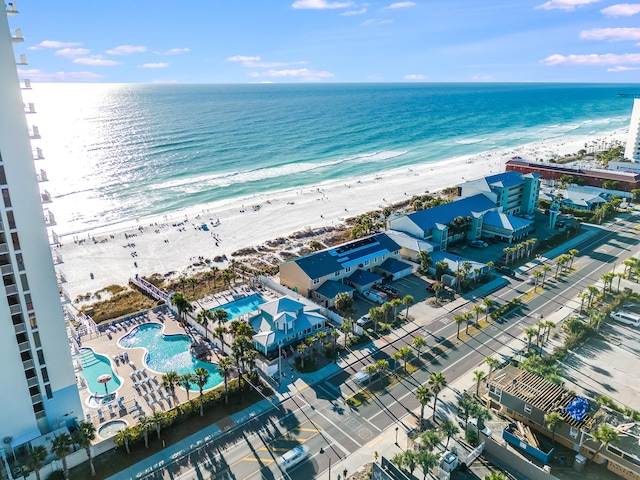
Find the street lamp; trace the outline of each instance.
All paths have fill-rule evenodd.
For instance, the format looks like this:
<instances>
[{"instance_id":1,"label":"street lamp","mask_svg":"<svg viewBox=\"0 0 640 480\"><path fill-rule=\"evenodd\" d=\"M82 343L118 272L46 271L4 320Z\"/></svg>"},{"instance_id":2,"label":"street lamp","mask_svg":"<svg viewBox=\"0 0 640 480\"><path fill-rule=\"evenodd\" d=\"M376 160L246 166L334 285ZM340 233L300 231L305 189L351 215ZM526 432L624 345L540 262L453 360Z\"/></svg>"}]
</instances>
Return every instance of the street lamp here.
<instances>
[{"instance_id":1,"label":"street lamp","mask_svg":"<svg viewBox=\"0 0 640 480\"><path fill-rule=\"evenodd\" d=\"M280 382L282 378L282 354L281 350L283 341L279 341L278 343L279 355L279 378Z\"/></svg>"},{"instance_id":2,"label":"street lamp","mask_svg":"<svg viewBox=\"0 0 640 480\"><path fill-rule=\"evenodd\" d=\"M398 445L398 432L399 428L397 425L395 428L395 444Z\"/></svg>"},{"instance_id":3,"label":"street lamp","mask_svg":"<svg viewBox=\"0 0 640 480\"><path fill-rule=\"evenodd\" d=\"M328 476L328 480L331 480L331 469L332 459L327 452L327 456L329 459L329 465ZM325 452L322 446L319 452L321 454L325 454Z\"/></svg>"}]
</instances>

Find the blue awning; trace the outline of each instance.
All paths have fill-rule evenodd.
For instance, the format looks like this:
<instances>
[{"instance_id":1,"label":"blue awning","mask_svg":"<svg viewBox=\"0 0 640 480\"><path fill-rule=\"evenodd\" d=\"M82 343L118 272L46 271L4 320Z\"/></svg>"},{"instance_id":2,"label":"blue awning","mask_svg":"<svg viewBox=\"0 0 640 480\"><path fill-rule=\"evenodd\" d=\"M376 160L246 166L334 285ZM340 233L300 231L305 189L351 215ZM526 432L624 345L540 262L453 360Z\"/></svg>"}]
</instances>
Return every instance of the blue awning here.
<instances>
[{"instance_id":1,"label":"blue awning","mask_svg":"<svg viewBox=\"0 0 640 480\"><path fill-rule=\"evenodd\" d=\"M19 446L31 441L41 436L41 432L37 429L32 431L13 439L11 442L12 449Z\"/></svg>"}]
</instances>

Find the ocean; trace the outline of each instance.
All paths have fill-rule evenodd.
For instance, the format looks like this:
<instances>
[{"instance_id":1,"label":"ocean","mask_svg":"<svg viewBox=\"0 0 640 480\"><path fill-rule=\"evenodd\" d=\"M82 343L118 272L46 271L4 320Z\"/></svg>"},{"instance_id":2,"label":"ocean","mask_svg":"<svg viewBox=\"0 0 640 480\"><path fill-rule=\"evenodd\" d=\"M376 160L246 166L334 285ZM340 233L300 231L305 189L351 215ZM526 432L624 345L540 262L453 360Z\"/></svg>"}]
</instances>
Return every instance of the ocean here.
<instances>
[{"instance_id":1,"label":"ocean","mask_svg":"<svg viewBox=\"0 0 640 480\"><path fill-rule=\"evenodd\" d=\"M43 149L47 161L35 165L46 170L50 181L43 186L53 195L58 234L74 234L150 216L167 215L224 200L242 198L262 193L313 186L328 180L342 179L346 182L393 168L426 163L564 137L594 136L628 127L633 102L615 95L637 91L637 85L589 84L402 84L256 84L228 85L130 84L37 84L31 93L38 115L28 117L31 124L38 125L43 140L32 142ZM470 177L481 176L484 172L470 172Z\"/></svg>"}]
</instances>

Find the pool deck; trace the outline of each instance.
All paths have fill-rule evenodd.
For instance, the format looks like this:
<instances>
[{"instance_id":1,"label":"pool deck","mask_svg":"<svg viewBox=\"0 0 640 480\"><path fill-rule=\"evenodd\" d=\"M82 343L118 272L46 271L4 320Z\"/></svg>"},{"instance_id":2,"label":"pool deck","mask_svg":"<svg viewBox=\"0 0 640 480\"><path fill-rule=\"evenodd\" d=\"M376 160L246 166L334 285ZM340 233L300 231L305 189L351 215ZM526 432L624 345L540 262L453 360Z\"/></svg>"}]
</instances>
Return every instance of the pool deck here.
<instances>
[{"instance_id":1,"label":"pool deck","mask_svg":"<svg viewBox=\"0 0 640 480\"><path fill-rule=\"evenodd\" d=\"M137 326L146 323L155 323L163 325L165 334L182 334L191 335L171 315L149 312L148 317L131 323L127 326L123 326L114 333L106 333L91 339L85 339L82 343L82 347L90 347L97 353L108 357L111 362L112 369L122 382L116 393L116 400L124 396L124 409L119 408L117 401L112 402L113 413L106 404L101 409L102 417L98 414L98 409L90 407L86 403L89 397L94 394L86 387L80 389L80 395L83 407L83 419L92 421L98 430L102 424L118 419L126 421L129 427L136 425L139 413L131 412L137 403L144 414L149 416L158 411L167 411L171 408L167 400L163 398L158 401L158 386L162 384L161 378L164 373L151 371L143 362L145 350L141 348L127 349L118 346L118 341ZM144 398L143 394L148 391L148 387L135 388L134 383L145 379L150 379L149 384L153 387L156 400L152 405ZM183 403L188 400L186 390L181 387L176 387L175 393L179 403ZM119 362L118 366L112 358L125 352L128 354L130 364ZM130 374L134 371L146 368L146 372L132 379ZM188 398L197 398L198 392L191 391ZM151 380L155 374L157 383ZM174 398L171 398L171 404L174 405ZM165 393L164 389L160 387L161 393Z\"/></svg>"}]
</instances>

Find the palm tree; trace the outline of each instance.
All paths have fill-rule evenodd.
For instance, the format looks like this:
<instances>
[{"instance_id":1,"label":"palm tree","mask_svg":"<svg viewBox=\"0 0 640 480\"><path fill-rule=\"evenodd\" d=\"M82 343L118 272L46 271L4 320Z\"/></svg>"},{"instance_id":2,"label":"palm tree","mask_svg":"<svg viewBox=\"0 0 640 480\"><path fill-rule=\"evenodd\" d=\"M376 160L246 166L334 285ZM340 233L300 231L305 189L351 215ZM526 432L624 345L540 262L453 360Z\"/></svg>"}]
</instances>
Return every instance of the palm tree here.
<instances>
[{"instance_id":1,"label":"palm tree","mask_svg":"<svg viewBox=\"0 0 640 480\"><path fill-rule=\"evenodd\" d=\"M37 445L32 447L26 462L26 465L29 469L34 471L36 475L36 480L40 480L40 471L43 467L45 461L48 454L46 447L42 445Z\"/></svg>"},{"instance_id":2,"label":"palm tree","mask_svg":"<svg viewBox=\"0 0 640 480\"><path fill-rule=\"evenodd\" d=\"M609 285L609 289L611 292L612 287L612 283L615 276L614 274L609 272L610 273L603 274L600 278L603 282L603 294L606 294L607 289L607 285Z\"/></svg>"},{"instance_id":3,"label":"palm tree","mask_svg":"<svg viewBox=\"0 0 640 480\"><path fill-rule=\"evenodd\" d=\"M424 408L430 401L434 394L425 386L422 385L417 388L416 393L416 398L419 402L421 406L420 415L420 429L422 429L423 422L424 418Z\"/></svg>"},{"instance_id":4,"label":"palm tree","mask_svg":"<svg viewBox=\"0 0 640 480\"><path fill-rule=\"evenodd\" d=\"M544 288L545 278L546 280L547 273L551 268L550 266L545 264L546 265L542 265L541 269L543 273L542 284L541 282L541 287Z\"/></svg>"},{"instance_id":5,"label":"palm tree","mask_svg":"<svg viewBox=\"0 0 640 480\"><path fill-rule=\"evenodd\" d=\"M480 314L484 311L483 307L480 305L475 305L472 307L472 311L475 313L476 317L475 322L477 328L479 325L479 318Z\"/></svg>"},{"instance_id":6,"label":"palm tree","mask_svg":"<svg viewBox=\"0 0 640 480\"><path fill-rule=\"evenodd\" d=\"M196 320L200 324L204 326L205 332L205 339L208 339L208 327L209 321L213 320L214 317L212 312L208 309L203 308L198 314Z\"/></svg>"},{"instance_id":7,"label":"palm tree","mask_svg":"<svg viewBox=\"0 0 640 480\"><path fill-rule=\"evenodd\" d=\"M548 429L552 431L552 440L555 445L555 430L563 421L562 417L559 412L555 411L544 415L544 420L546 425Z\"/></svg>"},{"instance_id":8,"label":"palm tree","mask_svg":"<svg viewBox=\"0 0 640 480\"><path fill-rule=\"evenodd\" d=\"M541 271L537 270L536 270L532 272L532 276L533 276L535 280L534 291L537 289L540 278L544 275L543 274Z\"/></svg>"},{"instance_id":9,"label":"palm tree","mask_svg":"<svg viewBox=\"0 0 640 480\"><path fill-rule=\"evenodd\" d=\"M438 395L447 384L446 378L443 373L439 372L433 372L430 376L428 382L432 391L434 395L433 413L433 417L435 418L436 410Z\"/></svg>"},{"instance_id":10,"label":"palm tree","mask_svg":"<svg viewBox=\"0 0 640 480\"><path fill-rule=\"evenodd\" d=\"M388 315L392 312L393 308L392 304L389 302L384 302L380 307L383 313L385 323L389 323L388 320Z\"/></svg>"},{"instance_id":11,"label":"palm tree","mask_svg":"<svg viewBox=\"0 0 640 480\"><path fill-rule=\"evenodd\" d=\"M187 281L188 284L191 285L192 289L192 295L195 296L195 288L198 283L199 283L198 279L194 277L190 277Z\"/></svg>"},{"instance_id":12,"label":"palm tree","mask_svg":"<svg viewBox=\"0 0 640 480\"><path fill-rule=\"evenodd\" d=\"M599 446L592 458L595 459L601 450L610 444L615 444L619 443L619 436L618 431L609 425L602 422L595 430L591 432L591 437L592 435L594 441L600 442Z\"/></svg>"},{"instance_id":13,"label":"palm tree","mask_svg":"<svg viewBox=\"0 0 640 480\"><path fill-rule=\"evenodd\" d=\"M476 383L476 397L480 396L479 395L479 388L480 384L486 377L486 375L484 371L480 370L474 370L473 373L474 380Z\"/></svg>"},{"instance_id":14,"label":"palm tree","mask_svg":"<svg viewBox=\"0 0 640 480\"><path fill-rule=\"evenodd\" d=\"M462 315L457 315L453 317L453 319L457 326L457 337L459 340L460 336L459 338L460 327L462 323L466 321L466 318Z\"/></svg>"},{"instance_id":15,"label":"palm tree","mask_svg":"<svg viewBox=\"0 0 640 480\"><path fill-rule=\"evenodd\" d=\"M187 313L192 311L193 307L183 294L178 292L179 293L174 293L171 297L171 302L176 308L178 312L178 316L181 322L184 323L186 322L186 317Z\"/></svg>"},{"instance_id":16,"label":"palm tree","mask_svg":"<svg viewBox=\"0 0 640 480\"><path fill-rule=\"evenodd\" d=\"M588 303L588 304L587 308L591 308L592 304L593 297L599 293L599 292L598 288L592 285L586 287L589 294Z\"/></svg>"},{"instance_id":17,"label":"palm tree","mask_svg":"<svg viewBox=\"0 0 640 480\"><path fill-rule=\"evenodd\" d=\"M378 307L374 307L369 310L369 316L372 321L374 324L374 331L377 332L379 323L382 321L384 315L382 310Z\"/></svg>"},{"instance_id":18,"label":"palm tree","mask_svg":"<svg viewBox=\"0 0 640 480\"><path fill-rule=\"evenodd\" d=\"M555 325L555 321L554 323L552 320L548 320L544 322L544 324L546 328L546 341L550 340L549 339L550 334L551 330Z\"/></svg>"},{"instance_id":19,"label":"palm tree","mask_svg":"<svg viewBox=\"0 0 640 480\"><path fill-rule=\"evenodd\" d=\"M176 396L175 391L176 386L180 384L180 377L178 373L174 371L170 371L162 376L162 383L165 389L169 390L176 401L178 400Z\"/></svg>"},{"instance_id":20,"label":"palm tree","mask_svg":"<svg viewBox=\"0 0 640 480\"><path fill-rule=\"evenodd\" d=\"M84 448L90 463L91 475L96 476L95 468L91 451L91 446L92 442L96 437L96 429L92 422L83 421L78 422L76 430L72 433L72 439L73 443L77 444L82 448Z\"/></svg>"},{"instance_id":21,"label":"palm tree","mask_svg":"<svg viewBox=\"0 0 640 480\"><path fill-rule=\"evenodd\" d=\"M301 365L300 368L304 370L304 364L305 352L308 348L306 344L300 343L297 347L297 351L299 355L301 361Z\"/></svg>"},{"instance_id":22,"label":"palm tree","mask_svg":"<svg viewBox=\"0 0 640 480\"><path fill-rule=\"evenodd\" d=\"M538 334L536 329L532 327L529 327L524 330L524 332L527 338L527 350L529 350L531 346L531 339Z\"/></svg>"},{"instance_id":23,"label":"palm tree","mask_svg":"<svg viewBox=\"0 0 640 480\"><path fill-rule=\"evenodd\" d=\"M434 294L436 304L438 301L438 297L440 290L442 290L444 288L442 284L440 283L434 283L433 286Z\"/></svg>"},{"instance_id":24,"label":"palm tree","mask_svg":"<svg viewBox=\"0 0 640 480\"><path fill-rule=\"evenodd\" d=\"M440 456L432 452L428 451L422 451L418 453L418 463L422 469L424 475L423 479L426 480L429 470L438 465L440 460Z\"/></svg>"},{"instance_id":25,"label":"palm tree","mask_svg":"<svg viewBox=\"0 0 640 480\"><path fill-rule=\"evenodd\" d=\"M129 427L125 427L124 429L119 431L115 436L115 442L117 446L123 446L124 444L126 450L129 455L130 453L130 442L134 440L135 438L134 430Z\"/></svg>"},{"instance_id":26,"label":"palm tree","mask_svg":"<svg viewBox=\"0 0 640 480\"><path fill-rule=\"evenodd\" d=\"M488 322L488 318L491 308L494 304L494 300L488 297L484 297L482 302L484 307L485 307L485 322L489 323Z\"/></svg>"},{"instance_id":27,"label":"palm tree","mask_svg":"<svg viewBox=\"0 0 640 480\"><path fill-rule=\"evenodd\" d=\"M54 437L51 447L51 452L60 458L62 462L63 466L63 472L65 479L69 479L69 473L66 458L69 454L72 443L72 440L69 434L63 433Z\"/></svg>"},{"instance_id":28,"label":"palm tree","mask_svg":"<svg viewBox=\"0 0 640 480\"><path fill-rule=\"evenodd\" d=\"M341 327L340 325L340 329L344 334L344 348L346 349L349 334L352 333L353 325L353 321L352 319L347 317L343 321Z\"/></svg>"},{"instance_id":29,"label":"palm tree","mask_svg":"<svg viewBox=\"0 0 640 480\"><path fill-rule=\"evenodd\" d=\"M373 378L379 370L375 364L370 364L364 367L364 369L368 376L368 386L370 386Z\"/></svg>"},{"instance_id":30,"label":"palm tree","mask_svg":"<svg viewBox=\"0 0 640 480\"><path fill-rule=\"evenodd\" d=\"M385 371L387 370L389 366L389 362L387 360L382 359L378 360L377 360L375 364L376 370L379 374L378 381L379 383L381 381L383 376L384 376Z\"/></svg>"},{"instance_id":31,"label":"palm tree","mask_svg":"<svg viewBox=\"0 0 640 480\"><path fill-rule=\"evenodd\" d=\"M569 267L571 270L575 256L579 254L579 250L575 249L572 249L568 252L570 256L570 263Z\"/></svg>"},{"instance_id":32,"label":"palm tree","mask_svg":"<svg viewBox=\"0 0 640 480\"><path fill-rule=\"evenodd\" d=\"M394 298L391 302L391 304L393 308L394 324L397 322L398 312L399 307L403 306L402 300L398 298Z\"/></svg>"},{"instance_id":33,"label":"palm tree","mask_svg":"<svg viewBox=\"0 0 640 480\"><path fill-rule=\"evenodd\" d=\"M316 336L317 336L321 349L321 353L324 357L326 346L326 339L327 335L325 331L319 331Z\"/></svg>"},{"instance_id":34,"label":"palm tree","mask_svg":"<svg viewBox=\"0 0 640 480\"><path fill-rule=\"evenodd\" d=\"M418 336L413 339L412 344L418 353L418 359L421 360L421 353L422 349L427 347L429 345L428 344L424 337L420 336Z\"/></svg>"},{"instance_id":35,"label":"palm tree","mask_svg":"<svg viewBox=\"0 0 640 480\"><path fill-rule=\"evenodd\" d=\"M500 365L500 361L492 357L488 357L482 362L485 363L488 367L489 365L489 372L487 376L487 383L489 383L490 382L493 371L499 367Z\"/></svg>"},{"instance_id":36,"label":"palm tree","mask_svg":"<svg viewBox=\"0 0 640 480\"><path fill-rule=\"evenodd\" d=\"M420 446L428 451L432 451L440 442L441 438L437 430L428 430L420 435Z\"/></svg>"},{"instance_id":37,"label":"palm tree","mask_svg":"<svg viewBox=\"0 0 640 480\"><path fill-rule=\"evenodd\" d=\"M394 373L397 374L397 370L400 365L400 364L402 357L400 351L396 351L391 354L391 358L393 359L394 363Z\"/></svg>"},{"instance_id":38,"label":"palm tree","mask_svg":"<svg viewBox=\"0 0 640 480\"><path fill-rule=\"evenodd\" d=\"M228 380L231 375L232 361L229 357L224 357L219 360L217 367L223 377L224 381L225 399L225 404L228 405Z\"/></svg>"},{"instance_id":39,"label":"palm tree","mask_svg":"<svg viewBox=\"0 0 640 480\"><path fill-rule=\"evenodd\" d=\"M203 389L208 380L210 376L210 372L204 368L200 367L195 369L194 379L199 388L200 404L200 416L203 416Z\"/></svg>"},{"instance_id":40,"label":"palm tree","mask_svg":"<svg viewBox=\"0 0 640 480\"><path fill-rule=\"evenodd\" d=\"M410 295L407 295L402 298L402 303L406 306L405 317L408 321L409 309L415 302L414 297Z\"/></svg>"},{"instance_id":41,"label":"palm tree","mask_svg":"<svg viewBox=\"0 0 640 480\"><path fill-rule=\"evenodd\" d=\"M212 266L211 269L212 276L213 280L213 285L215 289L217 279L217 275L219 271L219 268L216 266Z\"/></svg>"},{"instance_id":42,"label":"palm tree","mask_svg":"<svg viewBox=\"0 0 640 480\"><path fill-rule=\"evenodd\" d=\"M149 431L156 427L155 426L152 421L150 417L145 416L141 416L138 420L137 426L139 431L141 430L143 432L145 447L148 448L148 440L149 434L148 436Z\"/></svg>"},{"instance_id":43,"label":"palm tree","mask_svg":"<svg viewBox=\"0 0 640 480\"><path fill-rule=\"evenodd\" d=\"M219 326L214 329L214 330L212 334L212 338L216 338L220 340L221 345L221 349L224 351L226 344L224 338L224 337L227 331L225 327L223 326Z\"/></svg>"},{"instance_id":44,"label":"palm tree","mask_svg":"<svg viewBox=\"0 0 640 480\"><path fill-rule=\"evenodd\" d=\"M468 336L468 330L470 322L470 321L473 317L473 313L471 312L465 312L463 315L464 320L465 318L466 324L466 328L465 332Z\"/></svg>"},{"instance_id":45,"label":"palm tree","mask_svg":"<svg viewBox=\"0 0 640 480\"><path fill-rule=\"evenodd\" d=\"M337 347L337 338L339 337L340 333L336 328L332 329L330 335L332 340L333 346L334 359L337 361L338 350Z\"/></svg>"},{"instance_id":46,"label":"palm tree","mask_svg":"<svg viewBox=\"0 0 640 480\"><path fill-rule=\"evenodd\" d=\"M161 437L161 429L167 424L168 418L165 412L155 411L151 417L151 421L156 430L158 441Z\"/></svg>"},{"instance_id":47,"label":"palm tree","mask_svg":"<svg viewBox=\"0 0 640 480\"><path fill-rule=\"evenodd\" d=\"M484 426L484 421L491 419L492 417L488 409L484 408L477 404L477 407L472 410L472 414L475 419L476 417L477 436L479 437L480 426Z\"/></svg>"},{"instance_id":48,"label":"palm tree","mask_svg":"<svg viewBox=\"0 0 640 480\"><path fill-rule=\"evenodd\" d=\"M192 373L189 373L185 374L179 375L179 383L186 391L187 396L187 400L190 401L190 388L192 383L194 379Z\"/></svg>"},{"instance_id":49,"label":"palm tree","mask_svg":"<svg viewBox=\"0 0 640 480\"><path fill-rule=\"evenodd\" d=\"M540 321L536 322L535 328L536 327L537 328L537 332L536 337L537 338L536 343L536 347L540 347L541 340L541 336L544 336L543 332L546 328L545 322L540 320Z\"/></svg>"},{"instance_id":50,"label":"palm tree","mask_svg":"<svg viewBox=\"0 0 640 480\"><path fill-rule=\"evenodd\" d=\"M465 430L466 430L468 422L469 417L476 405L475 401L466 393L458 400L458 415L465 419Z\"/></svg>"},{"instance_id":51,"label":"palm tree","mask_svg":"<svg viewBox=\"0 0 640 480\"><path fill-rule=\"evenodd\" d=\"M459 432L459 428L454 421L448 419L443 421L439 428L442 435L447 437L447 441L445 447L447 449L451 437L455 435Z\"/></svg>"},{"instance_id":52,"label":"palm tree","mask_svg":"<svg viewBox=\"0 0 640 480\"><path fill-rule=\"evenodd\" d=\"M406 346L399 349L398 349L397 353L398 353L400 358L403 360L404 366L403 366L405 373L408 373L407 368L407 364L412 355L412 351L410 347Z\"/></svg>"}]
</instances>

